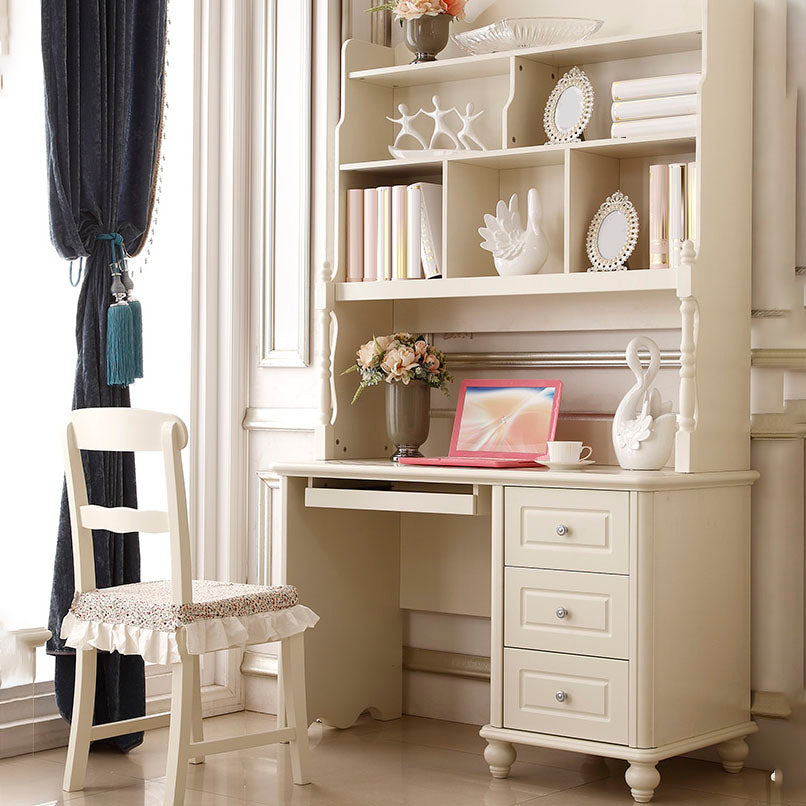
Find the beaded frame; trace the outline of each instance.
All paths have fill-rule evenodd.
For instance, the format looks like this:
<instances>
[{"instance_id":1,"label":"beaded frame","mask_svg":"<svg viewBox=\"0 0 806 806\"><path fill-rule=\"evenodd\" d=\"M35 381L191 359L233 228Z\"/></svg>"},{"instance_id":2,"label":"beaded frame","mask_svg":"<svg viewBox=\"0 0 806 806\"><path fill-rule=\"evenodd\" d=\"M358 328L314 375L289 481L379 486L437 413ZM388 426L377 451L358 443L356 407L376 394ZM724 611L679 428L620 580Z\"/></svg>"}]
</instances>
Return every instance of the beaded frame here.
<instances>
[{"instance_id":1,"label":"beaded frame","mask_svg":"<svg viewBox=\"0 0 806 806\"><path fill-rule=\"evenodd\" d=\"M639 231L639 216L628 196L624 195L621 191L618 191L604 201L595 214L589 226L586 241L586 249L591 266L587 271L610 271L627 269L625 264L633 252L637 243ZM608 260L600 252L598 246L598 238L601 227L604 221L611 212L620 212L624 214L627 220L627 238L616 256Z\"/></svg>"},{"instance_id":2,"label":"beaded frame","mask_svg":"<svg viewBox=\"0 0 806 806\"><path fill-rule=\"evenodd\" d=\"M558 82L552 91L546 104L543 117L544 129L548 138L548 142L553 144L579 141L591 118L594 106L594 90L586 74L578 67L574 65ZM562 131L556 127L555 118L556 109L563 92L571 87L577 87L582 93L583 97L581 114L573 128Z\"/></svg>"}]
</instances>

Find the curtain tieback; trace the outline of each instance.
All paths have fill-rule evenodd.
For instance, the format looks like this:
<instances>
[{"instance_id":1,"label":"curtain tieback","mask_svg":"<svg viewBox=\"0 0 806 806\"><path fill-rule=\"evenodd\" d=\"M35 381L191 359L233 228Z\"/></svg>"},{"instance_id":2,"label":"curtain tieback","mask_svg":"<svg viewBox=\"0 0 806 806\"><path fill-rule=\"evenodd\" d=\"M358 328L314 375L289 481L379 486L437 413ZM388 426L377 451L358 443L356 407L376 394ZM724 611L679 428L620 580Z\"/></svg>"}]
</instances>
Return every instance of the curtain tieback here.
<instances>
[{"instance_id":1,"label":"curtain tieback","mask_svg":"<svg viewBox=\"0 0 806 806\"><path fill-rule=\"evenodd\" d=\"M107 339L106 343L107 373L107 384L111 386L128 386L137 378L143 378L142 311L140 303L134 296L134 284L127 264L123 238L118 232L96 234L96 240L109 241L112 252L112 263L110 263L111 281L110 293L114 301L110 304L107 314Z\"/></svg>"}]
</instances>

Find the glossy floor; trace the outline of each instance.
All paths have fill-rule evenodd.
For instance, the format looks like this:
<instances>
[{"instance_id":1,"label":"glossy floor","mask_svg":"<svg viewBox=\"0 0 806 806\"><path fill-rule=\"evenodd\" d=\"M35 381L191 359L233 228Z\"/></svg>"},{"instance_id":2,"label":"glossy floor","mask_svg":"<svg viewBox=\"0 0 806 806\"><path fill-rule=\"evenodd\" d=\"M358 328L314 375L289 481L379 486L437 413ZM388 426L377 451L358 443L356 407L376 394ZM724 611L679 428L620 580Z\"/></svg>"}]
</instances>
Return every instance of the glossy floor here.
<instances>
[{"instance_id":1,"label":"glossy floor","mask_svg":"<svg viewBox=\"0 0 806 806\"><path fill-rule=\"evenodd\" d=\"M366 718L350 730L342 731L315 725L310 729L314 784L302 787L292 785L287 746L277 745L208 758L206 764L189 768L187 806L229 806L233 804L269 804L273 806L455 806L592 806L633 803L622 777L626 764L563 752L521 747L509 780L492 780L481 755L485 745L473 726L405 716L402 720L382 723ZM80 793L61 793L64 748L0 761L0 802L5 806L29 806L67 801L72 806L162 806L167 729L149 732L143 745L125 756L110 750L94 750L90 756L86 789ZM662 779L654 801L661 806L757 806L768 803L806 805L806 787L782 793L770 781L769 772L748 769L739 775L728 775L717 764L680 758L660 764ZM205 720L206 738L270 729L275 718L246 712Z\"/></svg>"}]
</instances>

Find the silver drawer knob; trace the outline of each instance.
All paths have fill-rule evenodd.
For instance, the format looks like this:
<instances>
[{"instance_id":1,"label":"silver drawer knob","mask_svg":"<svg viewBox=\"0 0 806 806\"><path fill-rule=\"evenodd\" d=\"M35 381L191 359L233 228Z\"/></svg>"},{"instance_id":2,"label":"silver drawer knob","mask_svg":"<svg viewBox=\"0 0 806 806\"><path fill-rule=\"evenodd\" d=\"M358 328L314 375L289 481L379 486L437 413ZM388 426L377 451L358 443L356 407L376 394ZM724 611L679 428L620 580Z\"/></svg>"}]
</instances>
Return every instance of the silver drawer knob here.
<instances>
[{"instance_id":1,"label":"silver drawer knob","mask_svg":"<svg viewBox=\"0 0 806 806\"><path fill-rule=\"evenodd\" d=\"M568 694L564 691L561 690L556 692L555 697L558 702L565 702L568 698Z\"/></svg>"},{"instance_id":2,"label":"silver drawer knob","mask_svg":"<svg viewBox=\"0 0 806 806\"><path fill-rule=\"evenodd\" d=\"M568 614L568 613L567 609L563 607L559 607L556 611L556 615L558 619L565 619Z\"/></svg>"},{"instance_id":3,"label":"silver drawer knob","mask_svg":"<svg viewBox=\"0 0 806 806\"><path fill-rule=\"evenodd\" d=\"M557 535L562 536L566 535L569 531L569 527L563 524L559 524L556 528Z\"/></svg>"}]
</instances>

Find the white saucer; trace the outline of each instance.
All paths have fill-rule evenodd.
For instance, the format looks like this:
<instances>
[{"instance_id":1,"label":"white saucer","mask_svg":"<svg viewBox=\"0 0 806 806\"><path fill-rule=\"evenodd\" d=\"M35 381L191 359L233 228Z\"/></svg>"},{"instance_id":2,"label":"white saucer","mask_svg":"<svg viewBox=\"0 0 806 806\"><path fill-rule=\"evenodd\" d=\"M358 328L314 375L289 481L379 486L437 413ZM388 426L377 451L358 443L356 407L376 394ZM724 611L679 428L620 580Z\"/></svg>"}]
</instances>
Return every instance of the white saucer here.
<instances>
[{"instance_id":1,"label":"white saucer","mask_svg":"<svg viewBox=\"0 0 806 806\"><path fill-rule=\"evenodd\" d=\"M585 467L590 465L595 464L595 460L587 459L574 463L567 463L544 461L538 463L544 465L552 470L566 471L575 470L580 470Z\"/></svg>"}]
</instances>

